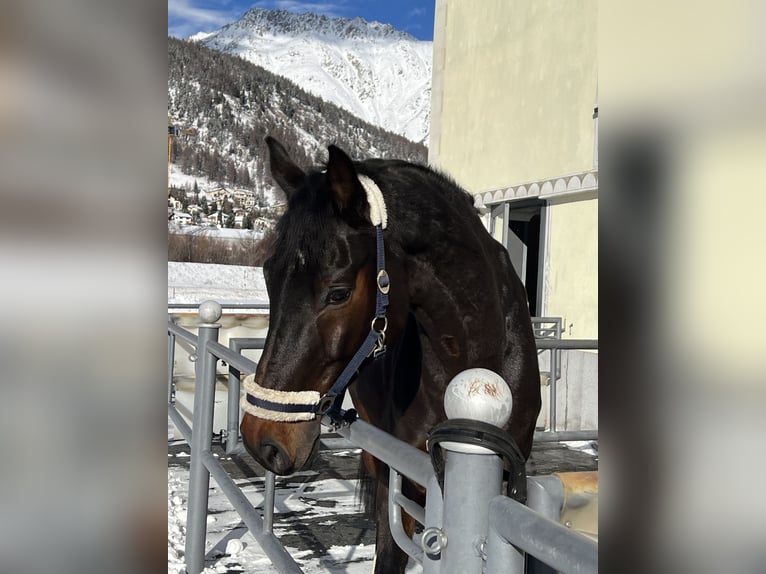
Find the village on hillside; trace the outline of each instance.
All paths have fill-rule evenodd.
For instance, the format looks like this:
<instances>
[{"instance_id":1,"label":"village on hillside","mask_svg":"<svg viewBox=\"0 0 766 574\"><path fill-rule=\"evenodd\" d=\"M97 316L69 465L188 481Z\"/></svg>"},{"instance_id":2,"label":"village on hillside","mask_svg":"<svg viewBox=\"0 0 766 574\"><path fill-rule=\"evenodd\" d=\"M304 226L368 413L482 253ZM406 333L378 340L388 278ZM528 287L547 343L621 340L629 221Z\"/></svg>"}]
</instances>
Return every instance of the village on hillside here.
<instances>
[{"instance_id":1,"label":"village on hillside","mask_svg":"<svg viewBox=\"0 0 766 574\"><path fill-rule=\"evenodd\" d=\"M184 187L170 187L168 198L168 220L174 227L187 226L215 229L236 229L251 230L262 233L273 228L285 208L284 204L269 205L264 196L251 190L231 188L221 185L205 190L200 190L196 182L190 189L188 184Z\"/></svg>"}]
</instances>

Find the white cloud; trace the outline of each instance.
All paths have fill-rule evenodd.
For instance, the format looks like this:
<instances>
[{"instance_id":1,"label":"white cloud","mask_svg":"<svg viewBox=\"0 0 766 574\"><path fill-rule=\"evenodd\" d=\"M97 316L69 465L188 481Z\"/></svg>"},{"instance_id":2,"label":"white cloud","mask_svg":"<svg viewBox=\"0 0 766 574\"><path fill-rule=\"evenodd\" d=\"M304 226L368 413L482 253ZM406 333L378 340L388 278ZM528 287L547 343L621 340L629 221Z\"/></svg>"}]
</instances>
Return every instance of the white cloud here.
<instances>
[{"instance_id":1,"label":"white cloud","mask_svg":"<svg viewBox=\"0 0 766 574\"><path fill-rule=\"evenodd\" d=\"M169 25L168 34L176 37L183 38L200 31L212 31L235 19L238 16L229 9L215 9L203 8L193 5L192 0L168 0L168 15Z\"/></svg>"}]
</instances>

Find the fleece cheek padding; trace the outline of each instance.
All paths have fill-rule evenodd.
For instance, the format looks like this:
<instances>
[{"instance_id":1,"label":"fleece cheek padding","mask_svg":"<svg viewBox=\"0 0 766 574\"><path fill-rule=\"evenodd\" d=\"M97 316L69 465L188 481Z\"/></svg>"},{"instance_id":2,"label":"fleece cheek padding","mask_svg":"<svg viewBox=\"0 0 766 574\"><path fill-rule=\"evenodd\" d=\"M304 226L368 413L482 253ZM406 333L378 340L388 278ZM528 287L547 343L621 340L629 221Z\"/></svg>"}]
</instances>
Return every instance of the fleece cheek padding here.
<instances>
[{"instance_id":1,"label":"fleece cheek padding","mask_svg":"<svg viewBox=\"0 0 766 574\"><path fill-rule=\"evenodd\" d=\"M274 403L289 405L293 404L306 405L314 405L319 403L320 395L318 391L282 391L265 388L255 383L253 374L246 376L243 382L243 387L246 393L256 398ZM280 422L293 422L313 420L316 415L312 412L300 412L296 413L284 412L267 409L251 404L246 395L241 398L240 404L244 412L260 418Z\"/></svg>"}]
</instances>

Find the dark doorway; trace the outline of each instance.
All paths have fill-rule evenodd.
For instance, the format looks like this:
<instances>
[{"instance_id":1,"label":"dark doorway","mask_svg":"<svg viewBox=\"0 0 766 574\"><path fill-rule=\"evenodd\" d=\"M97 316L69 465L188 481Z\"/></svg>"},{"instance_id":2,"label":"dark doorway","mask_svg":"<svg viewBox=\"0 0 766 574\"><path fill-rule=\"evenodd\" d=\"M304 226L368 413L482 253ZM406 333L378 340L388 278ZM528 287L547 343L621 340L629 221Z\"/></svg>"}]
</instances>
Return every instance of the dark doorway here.
<instances>
[{"instance_id":1,"label":"dark doorway","mask_svg":"<svg viewBox=\"0 0 766 574\"><path fill-rule=\"evenodd\" d=\"M543 256L541 247L544 232L542 220L544 201L536 199L509 202L508 215L508 230L505 243L516 271L526 288L531 316L537 316L541 315L541 287Z\"/></svg>"}]
</instances>

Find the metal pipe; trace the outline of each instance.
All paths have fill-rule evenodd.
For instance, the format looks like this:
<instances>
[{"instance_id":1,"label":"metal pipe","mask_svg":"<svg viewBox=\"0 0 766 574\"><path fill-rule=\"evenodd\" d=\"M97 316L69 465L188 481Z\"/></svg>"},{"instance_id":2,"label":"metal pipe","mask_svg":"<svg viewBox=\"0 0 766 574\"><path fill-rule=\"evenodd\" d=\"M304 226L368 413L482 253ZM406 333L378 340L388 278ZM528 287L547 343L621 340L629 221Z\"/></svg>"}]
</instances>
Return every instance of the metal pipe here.
<instances>
[{"instance_id":1,"label":"metal pipe","mask_svg":"<svg viewBox=\"0 0 766 574\"><path fill-rule=\"evenodd\" d=\"M212 341L207 344L207 348L209 352L216 357L225 361L230 365L245 373L254 373L257 368L257 363L238 353L233 352L232 350L216 341Z\"/></svg>"},{"instance_id":2,"label":"metal pipe","mask_svg":"<svg viewBox=\"0 0 766 574\"><path fill-rule=\"evenodd\" d=\"M229 373L227 389L227 422L226 445L225 450L227 455L232 455L238 442L239 436L240 406L240 372L233 366L229 364Z\"/></svg>"},{"instance_id":3,"label":"metal pipe","mask_svg":"<svg viewBox=\"0 0 766 574\"><path fill-rule=\"evenodd\" d=\"M443 521L443 508L442 491L437 478L434 474L427 485L426 496L425 517L424 532L428 529L437 529L441 532ZM423 567L423 574L439 574L441 566L441 555L429 556L429 554L424 552Z\"/></svg>"},{"instance_id":4,"label":"metal pipe","mask_svg":"<svg viewBox=\"0 0 766 574\"><path fill-rule=\"evenodd\" d=\"M564 489L561 480L556 476L537 476L527 478L527 506L542 516L555 522L559 522L564 501ZM527 558L526 574L556 574L555 570L530 554Z\"/></svg>"},{"instance_id":5,"label":"metal pipe","mask_svg":"<svg viewBox=\"0 0 766 574\"><path fill-rule=\"evenodd\" d=\"M168 331L178 337L190 343L196 348L198 344L198 336L183 328L177 325L170 320L168 320Z\"/></svg>"},{"instance_id":6,"label":"metal pipe","mask_svg":"<svg viewBox=\"0 0 766 574\"><path fill-rule=\"evenodd\" d=\"M275 475L273 472L266 470L265 475L264 493L263 528L264 532L268 533L272 533L273 529L273 521L275 498Z\"/></svg>"},{"instance_id":7,"label":"metal pipe","mask_svg":"<svg viewBox=\"0 0 766 574\"><path fill-rule=\"evenodd\" d=\"M393 501L400 506L413 518L421 525L425 525L425 510L419 505L399 492L393 496Z\"/></svg>"},{"instance_id":8,"label":"metal pipe","mask_svg":"<svg viewBox=\"0 0 766 574\"><path fill-rule=\"evenodd\" d=\"M578 431L558 431L554 432L550 431L538 431L534 433L534 442L541 442L574 441L579 441L598 440L598 430L582 430Z\"/></svg>"},{"instance_id":9,"label":"metal pipe","mask_svg":"<svg viewBox=\"0 0 766 574\"><path fill-rule=\"evenodd\" d=\"M434 472L430 458L427 454L404 442L397 439L380 429L361 420L357 420L351 425L338 429L337 432L362 449L422 486L427 486Z\"/></svg>"},{"instance_id":10,"label":"metal pipe","mask_svg":"<svg viewBox=\"0 0 766 574\"><path fill-rule=\"evenodd\" d=\"M598 544L592 540L553 521L540 515L523 505L507 497L497 496L492 501L489 507L489 529L493 535L488 537L487 558L487 571L501 572L507 570L506 563L496 561L500 557L507 559L508 551L496 546L505 544L512 545L534 556L557 571L567 574L592 574L598 572Z\"/></svg>"},{"instance_id":11,"label":"metal pipe","mask_svg":"<svg viewBox=\"0 0 766 574\"><path fill-rule=\"evenodd\" d=\"M486 557L486 565L485 572L493 574L526 574L524 553L501 538L497 532L490 526L487 537L485 549Z\"/></svg>"},{"instance_id":12,"label":"metal pipe","mask_svg":"<svg viewBox=\"0 0 766 574\"><path fill-rule=\"evenodd\" d=\"M404 529L401 514L401 506L395 503L396 496L401 496L401 490L402 478L400 474L393 469L390 469L389 476L389 499L388 504L389 526L390 531L394 540L399 547L412 558L422 564L423 560L423 550L409 537Z\"/></svg>"},{"instance_id":13,"label":"metal pipe","mask_svg":"<svg viewBox=\"0 0 766 574\"><path fill-rule=\"evenodd\" d=\"M229 339L230 343L235 343L238 351L245 350L260 350L264 348L266 339L265 338L245 337L238 337Z\"/></svg>"},{"instance_id":14,"label":"metal pipe","mask_svg":"<svg viewBox=\"0 0 766 574\"><path fill-rule=\"evenodd\" d=\"M320 446L325 450L355 450L360 448L343 437L320 437Z\"/></svg>"},{"instance_id":15,"label":"metal pipe","mask_svg":"<svg viewBox=\"0 0 766 574\"><path fill-rule=\"evenodd\" d=\"M550 350L550 372L549 395L549 428L550 432L556 432L556 393L557 379L558 359L556 350Z\"/></svg>"},{"instance_id":16,"label":"metal pipe","mask_svg":"<svg viewBox=\"0 0 766 574\"><path fill-rule=\"evenodd\" d=\"M209 451L212 441L214 397L217 359L208 352L208 345L217 339L220 326L214 323L204 323L199 326L198 356L196 364L196 373L192 427L192 440L190 444L191 455L189 477L189 494L187 516L185 555L188 574L199 574L204 568L207 510L210 472L202 462L202 452Z\"/></svg>"},{"instance_id":17,"label":"metal pipe","mask_svg":"<svg viewBox=\"0 0 766 574\"><path fill-rule=\"evenodd\" d=\"M168 356L167 379L167 392L168 404L173 403L173 379L174 365L175 343L175 335L168 331Z\"/></svg>"},{"instance_id":18,"label":"metal pipe","mask_svg":"<svg viewBox=\"0 0 766 574\"><path fill-rule=\"evenodd\" d=\"M168 413L176 427L181 433L184 438L188 444L191 444L192 438L192 433L191 429L182 416L178 411L173 405L168 405Z\"/></svg>"},{"instance_id":19,"label":"metal pipe","mask_svg":"<svg viewBox=\"0 0 766 574\"><path fill-rule=\"evenodd\" d=\"M564 489L561 480L555 476L550 475L546 476L527 477L527 506L546 518L558 523L560 516L564 501Z\"/></svg>"},{"instance_id":20,"label":"metal pipe","mask_svg":"<svg viewBox=\"0 0 766 574\"><path fill-rule=\"evenodd\" d=\"M240 409L239 405L240 401L240 389L241 385L240 380L241 373L237 367L229 363L229 372L227 394L227 422L226 453L230 455L235 454L239 438ZM263 349L265 342L265 338L230 338L229 343L230 349L240 356L243 349Z\"/></svg>"},{"instance_id":21,"label":"metal pipe","mask_svg":"<svg viewBox=\"0 0 766 574\"><path fill-rule=\"evenodd\" d=\"M503 465L500 457L488 450L483 453L452 450L442 443L445 453L444 503L443 530L447 538L447 544L442 553L442 571L446 574L481 574L483 566L482 549L488 530L488 506L493 497L501 494Z\"/></svg>"},{"instance_id":22,"label":"metal pipe","mask_svg":"<svg viewBox=\"0 0 766 574\"><path fill-rule=\"evenodd\" d=\"M543 338L539 339L536 339L535 343L538 350L550 349L565 350L597 350L599 342L597 339L560 339Z\"/></svg>"},{"instance_id":23,"label":"metal pipe","mask_svg":"<svg viewBox=\"0 0 766 574\"><path fill-rule=\"evenodd\" d=\"M263 521L251 503L243 493L240 488L231 478L215 458L210 451L204 451L201 456L206 467L239 515L264 552L280 572L287 573L302 574L303 572L290 555L276 536L269 532L265 532Z\"/></svg>"},{"instance_id":24,"label":"metal pipe","mask_svg":"<svg viewBox=\"0 0 766 574\"><path fill-rule=\"evenodd\" d=\"M221 309L252 309L267 310L271 307L269 303L220 303ZM198 309L201 303L167 303L167 309Z\"/></svg>"}]
</instances>

